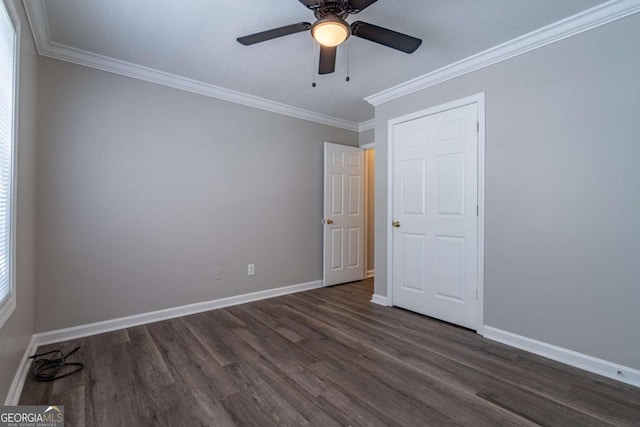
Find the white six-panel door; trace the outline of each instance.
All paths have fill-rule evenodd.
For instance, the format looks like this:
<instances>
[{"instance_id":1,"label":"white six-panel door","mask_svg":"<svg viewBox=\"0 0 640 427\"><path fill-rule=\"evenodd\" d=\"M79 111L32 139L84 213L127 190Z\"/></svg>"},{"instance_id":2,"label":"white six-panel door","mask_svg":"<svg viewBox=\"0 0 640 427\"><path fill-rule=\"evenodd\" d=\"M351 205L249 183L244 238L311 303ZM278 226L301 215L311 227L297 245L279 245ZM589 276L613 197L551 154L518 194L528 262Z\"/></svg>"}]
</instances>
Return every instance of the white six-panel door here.
<instances>
[{"instance_id":1,"label":"white six-panel door","mask_svg":"<svg viewBox=\"0 0 640 427\"><path fill-rule=\"evenodd\" d=\"M324 286L326 286L364 279L364 149L330 143L325 143L324 152L324 252Z\"/></svg>"},{"instance_id":2,"label":"white six-panel door","mask_svg":"<svg viewBox=\"0 0 640 427\"><path fill-rule=\"evenodd\" d=\"M414 311L477 330L479 304L477 299L478 273L478 108L476 103L393 125L393 241L392 276L393 304Z\"/></svg>"}]
</instances>

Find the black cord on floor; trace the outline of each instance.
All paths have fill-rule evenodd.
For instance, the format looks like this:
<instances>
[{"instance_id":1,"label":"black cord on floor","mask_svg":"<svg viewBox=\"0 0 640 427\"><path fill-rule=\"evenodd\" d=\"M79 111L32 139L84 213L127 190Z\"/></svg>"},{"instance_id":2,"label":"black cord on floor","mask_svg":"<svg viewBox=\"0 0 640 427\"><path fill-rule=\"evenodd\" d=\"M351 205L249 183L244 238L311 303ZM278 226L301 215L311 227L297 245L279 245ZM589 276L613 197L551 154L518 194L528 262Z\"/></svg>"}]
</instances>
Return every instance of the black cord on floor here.
<instances>
[{"instance_id":1,"label":"black cord on floor","mask_svg":"<svg viewBox=\"0 0 640 427\"><path fill-rule=\"evenodd\" d=\"M80 345L65 355L62 351L63 346L60 349L38 354L35 354L29 357L29 359L34 359L32 370L33 377L40 381L51 381L65 377L80 371L84 368L84 364L79 362L66 362L66 358L67 358L80 349ZM58 372L66 366L75 366L75 368L69 372L59 375ZM36 359L39 357L52 354L51 358L44 358Z\"/></svg>"}]
</instances>

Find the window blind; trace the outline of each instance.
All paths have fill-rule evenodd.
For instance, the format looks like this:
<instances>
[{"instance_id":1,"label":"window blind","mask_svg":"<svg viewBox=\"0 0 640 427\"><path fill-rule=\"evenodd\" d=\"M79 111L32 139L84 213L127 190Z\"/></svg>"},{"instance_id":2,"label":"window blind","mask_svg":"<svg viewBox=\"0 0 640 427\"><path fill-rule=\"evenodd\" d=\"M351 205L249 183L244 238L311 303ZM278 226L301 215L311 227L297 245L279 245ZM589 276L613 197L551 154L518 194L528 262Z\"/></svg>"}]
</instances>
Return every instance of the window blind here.
<instances>
[{"instance_id":1,"label":"window blind","mask_svg":"<svg viewBox=\"0 0 640 427\"><path fill-rule=\"evenodd\" d=\"M13 187L14 115L15 78L16 36L15 30L4 1L0 1L0 327L15 305L15 291L12 285L13 271L12 234Z\"/></svg>"}]
</instances>

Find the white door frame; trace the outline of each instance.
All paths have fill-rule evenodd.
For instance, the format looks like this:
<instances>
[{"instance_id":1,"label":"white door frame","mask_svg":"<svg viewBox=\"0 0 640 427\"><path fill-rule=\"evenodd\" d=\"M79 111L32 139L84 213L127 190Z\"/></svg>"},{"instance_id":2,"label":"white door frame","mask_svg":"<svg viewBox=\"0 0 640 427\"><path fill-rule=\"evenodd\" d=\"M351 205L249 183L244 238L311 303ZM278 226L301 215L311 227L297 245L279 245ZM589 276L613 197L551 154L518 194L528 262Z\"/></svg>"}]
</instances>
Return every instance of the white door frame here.
<instances>
[{"instance_id":1,"label":"white door frame","mask_svg":"<svg viewBox=\"0 0 640 427\"><path fill-rule=\"evenodd\" d=\"M387 203L388 209L387 216L387 298L389 306L393 306L393 232L391 224L393 220L393 195L394 133L395 125L422 117L476 103L478 107L478 120L479 124L478 135L478 204L479 208L478 217L478 275L477 279L478 293L479 315L477 333L483 336L484 320L484 239L485 229L484 225L485 219L485 93L481 93L412 113L388 120L388 162Z\"/></svg>"}]
</instances>

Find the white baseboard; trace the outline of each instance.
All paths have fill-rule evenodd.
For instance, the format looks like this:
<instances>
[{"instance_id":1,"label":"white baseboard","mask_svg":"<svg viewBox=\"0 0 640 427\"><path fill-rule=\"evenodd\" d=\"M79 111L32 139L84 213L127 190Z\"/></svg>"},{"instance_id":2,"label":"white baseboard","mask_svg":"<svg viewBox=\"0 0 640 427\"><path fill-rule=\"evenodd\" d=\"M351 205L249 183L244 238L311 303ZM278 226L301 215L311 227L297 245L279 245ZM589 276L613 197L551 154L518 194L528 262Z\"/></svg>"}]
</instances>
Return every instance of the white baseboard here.
<instances>
[{"instance_id":1,"label":"white baseboard","mask_svg":"<svg viewBox=\"0 0 640 427\"><path fill-rule=\"evenodd\" d=\"M484 328L484 337L501 343L527 351L562 363L632 385L640 388L640 370L621 365L601 359L543 342L485 325Z\"/></svg>"},{"instance_id":2,"label":"white baseboard","mask_svg":"<svg viewBox=\"0 0 640 427\"><path fill-rule=\"evenodd\" d=\"M386 296L382 296L377 294L373 294L370 302L380 305L385 306L389 306L389 301L387 297Z\"/></svg>"},{"instance_id":3,"label":"white baseboard","mask_svg":"<svg viewBox=\"0 0 640 427\"><path fill-rule=\"evenodd\" d=\"M35 353L37 346L35 342L35 336L32 335L16 373L9 389L4 405L9 406L17 405L27 376L29 372L30 365L29 356Z\"/></svg>"},{"instance_id":4,"label":"white baseboard","mask_svg":"<svg viewBox=\"0 0 640 427\"><path fill-rule=\"evenodd\" d=\"M322 287L322 280L310 282L250 293L155 311L104 321L34 334L31 338L20 365L15 375L4 405L17 405L30 365L28 358L39 346L98 334L178 317L275 297L315 289Z\"/></svg>"},{"instance_id":5,"label":"white baseboard","mask_svg":"<svg viewBox=\"0 0 640 427\"><path fill-rule=\"evenodd\" d=\"M368 270L366 273L366 278L371 278L375 276L375 274L374 270Z\"/></svg>"},{"instance_id":6,"label":"white baseboard","mask_svg":"<svg viewBox=\"0 0 640 427\"><path fill-rule=\"evenodd\" d=\"M298 292L310 290L322 287L322 280L282 287L197 303L150 312L109 320L35 334L35 341L38 346L84 337L150 323L202 312L227 307Z\"/></svg>"}]
</instances>

